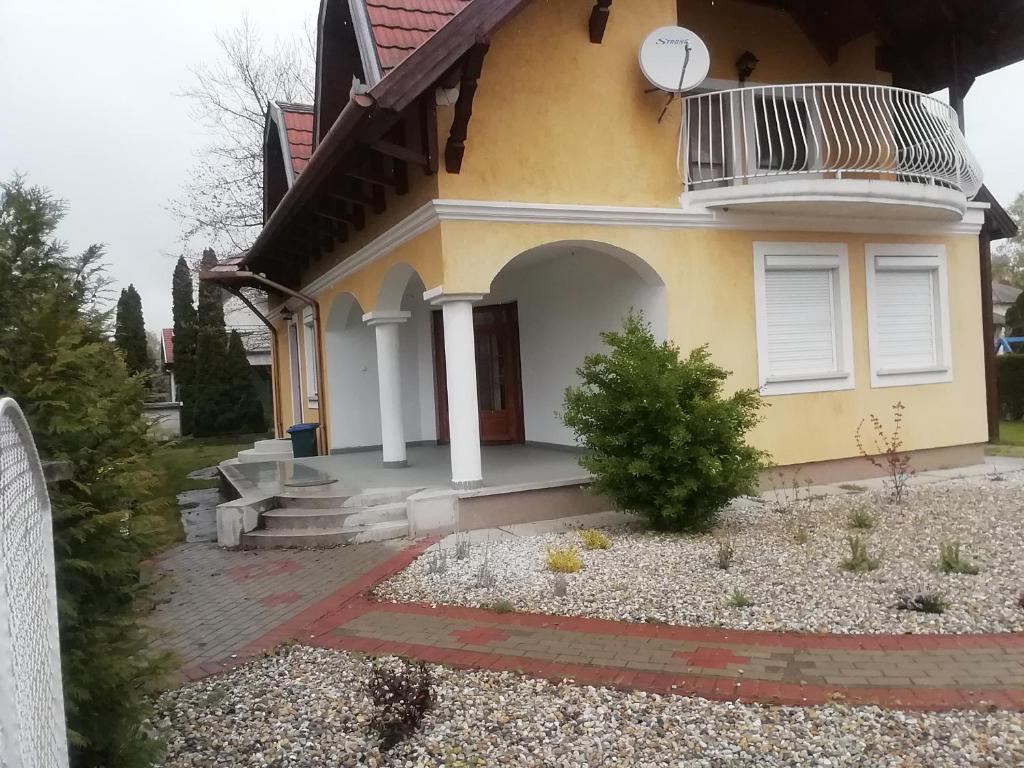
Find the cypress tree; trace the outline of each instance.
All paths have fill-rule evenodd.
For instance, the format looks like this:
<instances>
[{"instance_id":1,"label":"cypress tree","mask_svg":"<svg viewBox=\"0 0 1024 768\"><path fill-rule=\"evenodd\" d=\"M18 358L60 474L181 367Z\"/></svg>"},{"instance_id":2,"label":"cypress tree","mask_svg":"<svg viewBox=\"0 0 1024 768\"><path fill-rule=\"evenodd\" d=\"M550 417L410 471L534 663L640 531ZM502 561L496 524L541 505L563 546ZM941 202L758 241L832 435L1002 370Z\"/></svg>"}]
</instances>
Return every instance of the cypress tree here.
<instances>
[{"instance_id":1,"label":"cypress tree","mask_svg":"<svg viewBox=\"0 0 1024 768\"><path fill-rule=\"evenodd\" d=\"M218 329L222 332L226 329L223 308L224 291L217 285L207 282L200 282L198 304L198 325L200 329L207 328ZM201 264L205 269L216 265L217 261L214 251L206 248L203 253Z\"/></svg>"},{"instance_id":2,"label":"cypress tree","mask_svg":"<svg viewBox=\"0 0 1024 768\"><path fill-rule=\"evenodd\" d=\"M123 289L117 304L115 323L115 343L123 351L129 373L135 375L152 370L152 362L149 353L143 318L141 298L132 283L127 289Z\"/></svg>"},{"instance_id":3,"label":"cypress tree","mask_svg":"<svg viewBox=\"0 0 1024 768\"><path fill-rule=\"evenodd\" d=\"M123 357L109 338L108 315L97 308L97 290L103 286L102 250L95 245L80 256L70 256L53 236L64 209L46 190L28 187L18 180L0 186L0 384L24 409L41 455L72 463L73 481L50 485L63 677L72 765L130 768L152 765L159 755L144 726L163 661L147 650L148 638L140 620L140 607L146 603L149 588L140 575L139 561L148 553L157 522L142 501L152 494L153 479L138 461L149 451L148 425L143 416L144 385L141 377L130 377Z\"/></svg>"},{"instance_id":4,"label":"cypress tree","mask_svg":"<svg viewBox=\"0 0 1024 768\"><path fill-rule=\"evenodd\" d=\"M249 363L241 336L232 329L229 339L226 363L228 370L228 379L234 386L234 426L239 432L254 433L261 433L267 430L266 418L256 385L254 373Z\"/></svg>"},{"instance_id":5,"label":"cypress tree","mask_svg":"<svg viewBox=\"0 0 1024 768\"><path fill-rule=\"evenodd\" d=\"M190 389L193 380L196 351L197 314L194 302L191 272L184 258L180 256L173 272L172 294L173 329L174 333L174 370L179 392L179 399L184 403L181 414L182 434L191 434L193 430L193 407Z\"/></svg>"}]
</instances>

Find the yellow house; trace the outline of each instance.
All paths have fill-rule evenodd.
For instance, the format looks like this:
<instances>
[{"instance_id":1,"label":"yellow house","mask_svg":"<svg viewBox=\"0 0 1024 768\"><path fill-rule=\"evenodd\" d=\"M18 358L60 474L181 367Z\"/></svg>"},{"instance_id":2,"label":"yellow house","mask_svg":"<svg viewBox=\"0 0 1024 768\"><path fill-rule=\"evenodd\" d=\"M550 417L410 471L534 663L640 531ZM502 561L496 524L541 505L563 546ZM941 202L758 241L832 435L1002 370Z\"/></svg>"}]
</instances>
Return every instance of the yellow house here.
<instances>
[{"instance_id":1,"label":"yellow house","mask_svg":"<svg viewBox=\"0 0 1024 768\"><path fill-rule=\"evenodd\" d=\"M465 491L487 483L483 446L506 444L565 449L575 440L555 415L584 355L600 348L599 332L617 327L630 308L641 309L657 334L687 349L706 344L735 387L758 387L771 406L751 439L781 466L801 465L815 479L863 476L870 468L858 455L854 432L868 414L886 415L897 400L905 405L904 444L918 469L979 462L988 434L986 403L988 240L1006 234L982 189L982 173L962 132L962 99L974 77L1024 56L1015 40L993 43L999 4L942 3L956 18L921 10L931 3L800 3L766 0L323 0L319 17L315 106L273 105L268 115L266 225L245 256L202 275L233 290L249 284L271 294L277 430L298 422L320 423L321 453L373 452L383 467L406 467L412 446L448 446L451 487ZM650 86L637 55L652 29L682 26L709 51L708 75L679 99ZM950 87L951 106L929 94Z\"/></svg>"}]
</instances>

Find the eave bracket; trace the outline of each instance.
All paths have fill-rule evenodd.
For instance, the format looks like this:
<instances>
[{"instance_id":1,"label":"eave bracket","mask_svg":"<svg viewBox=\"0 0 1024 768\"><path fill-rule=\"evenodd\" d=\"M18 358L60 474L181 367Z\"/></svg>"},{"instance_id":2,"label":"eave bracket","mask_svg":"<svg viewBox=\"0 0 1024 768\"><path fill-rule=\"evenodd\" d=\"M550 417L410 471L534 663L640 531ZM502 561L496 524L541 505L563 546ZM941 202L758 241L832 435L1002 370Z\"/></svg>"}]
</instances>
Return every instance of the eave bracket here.
<instances>
[{"instance_id":1,"label":"eave bracket","mask_svg":"<svg viewBox=\"0 0 1024 768\"><path fill-rule=\"evenodd\" d=\"M610 15L612 0L596 0L589 19L589 30L590 42L596 44L601 44L603 39Z\"/></svg>"}]
</instances>

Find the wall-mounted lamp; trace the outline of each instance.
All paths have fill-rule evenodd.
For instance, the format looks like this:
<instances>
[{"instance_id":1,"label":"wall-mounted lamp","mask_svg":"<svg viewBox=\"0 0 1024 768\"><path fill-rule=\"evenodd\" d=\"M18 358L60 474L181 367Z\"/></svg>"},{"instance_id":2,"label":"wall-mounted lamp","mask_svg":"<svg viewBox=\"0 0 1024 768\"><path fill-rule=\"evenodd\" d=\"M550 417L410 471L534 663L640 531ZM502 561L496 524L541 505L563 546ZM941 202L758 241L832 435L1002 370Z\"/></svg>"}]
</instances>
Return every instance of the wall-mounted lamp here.
<instances>
[{"instance_id":1,"label":"wall-mounted lamp","mask_svg":"<svg viewBox=\"0 0 1024 768\"><path fill-rule=\"evenodd\" d=\"M743 86L755 70L759 60L750 50L745 50L738 58L735 63L738 77L739 85Z\"/></svg>"},{"instance_id":2,"label":"wall-mounted lamp","mask_svg":"<svg viewBox=\"0 0 1024 768\"><path fill-rule=\"evenodd\" d=\"M286 306L281 310L280 317L286 322L290 322L294 317L294 313Z\"/></svg>"}]
</instances>

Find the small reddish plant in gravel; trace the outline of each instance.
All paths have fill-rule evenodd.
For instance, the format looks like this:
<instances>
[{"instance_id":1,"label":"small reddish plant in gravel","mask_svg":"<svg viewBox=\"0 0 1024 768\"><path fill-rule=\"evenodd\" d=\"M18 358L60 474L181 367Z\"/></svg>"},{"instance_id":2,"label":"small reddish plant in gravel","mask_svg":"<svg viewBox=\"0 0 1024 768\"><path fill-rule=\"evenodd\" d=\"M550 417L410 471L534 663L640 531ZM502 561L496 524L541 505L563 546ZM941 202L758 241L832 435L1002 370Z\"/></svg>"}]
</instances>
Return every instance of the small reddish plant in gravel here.
<instances>
[{"instance_id":1,"label":"small reddish plant in gravel","mask_svg":"<svg viewBox=\"0 0 1024 768\"><path fill-rule=\"evenodd\" d=\"M431 674L423 662L415 664L402 660L398 663L378 662L372 666L367 683L367 690L375 706L371 726L380 735L382 751L387 751L415 732L433 701Z\"/></svg>"},{"instance_id":2,"label":"small reddish plant in gravel","mask_svg":"<svg viewBox=\"0 0 1024 768\"><path fill-rule=\"evenodd\" d=\"M892 431L887 431L880 418L874 414L870 414L867 420L862 420L855 431L855 441L859 454L872 465L886 473L886 485L892 501L897 504L901 503L905 498L909 481L914 473L910 465L910 456L903 452L902 429L904 405L900 401L891 406L893 423ZM870 439L864 436L865 422L870 423L872 435Z\"/></svg>"}]
</instances>

